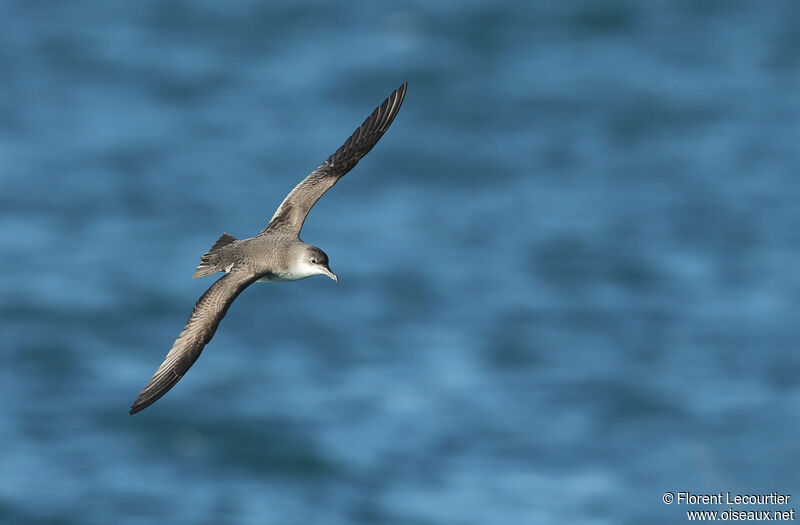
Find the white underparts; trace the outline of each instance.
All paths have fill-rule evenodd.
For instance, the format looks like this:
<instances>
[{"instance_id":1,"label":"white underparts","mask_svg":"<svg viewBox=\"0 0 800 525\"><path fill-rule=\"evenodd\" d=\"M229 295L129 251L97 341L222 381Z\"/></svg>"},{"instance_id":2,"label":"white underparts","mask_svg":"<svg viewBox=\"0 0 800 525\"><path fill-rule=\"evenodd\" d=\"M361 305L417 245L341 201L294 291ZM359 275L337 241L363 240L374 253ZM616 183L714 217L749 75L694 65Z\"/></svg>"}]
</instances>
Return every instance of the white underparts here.
<instances>
[{"instance_id":1,"label":"white underparts","mask_svg":"<svg viewBox=\"0 0 800 525\"><path fill-rule=\"evenodd\" d=\"M274 274L268 274L258 279L258 282L287 282L295 279L286 279Z\"/></svg>"},{"instance_id":2,"label":"white underparts","mask_svg":"<svg viewBox=\"0 0 800 525\"><path fill-rule=\"evenodd\" d=\"M290 271L279 276L275 274L270 273L257 280L263 282L283 282L301 280L316 275L328 275L325 271L321 270L319 266L303 261L295 265Z\"/></svg>"}]
</instances>

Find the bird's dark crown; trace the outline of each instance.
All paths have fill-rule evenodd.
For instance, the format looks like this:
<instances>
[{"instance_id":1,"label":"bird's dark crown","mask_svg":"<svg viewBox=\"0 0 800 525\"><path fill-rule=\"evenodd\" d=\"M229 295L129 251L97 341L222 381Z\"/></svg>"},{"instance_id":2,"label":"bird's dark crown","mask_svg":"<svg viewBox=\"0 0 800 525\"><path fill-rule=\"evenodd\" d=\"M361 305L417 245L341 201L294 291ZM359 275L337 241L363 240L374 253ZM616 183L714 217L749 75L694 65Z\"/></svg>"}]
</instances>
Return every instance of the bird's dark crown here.
<instances>
[{"instance_id":1,"label":"bird's dark crown","mask_svg":"<svg viewBox=\"0 0 800 525\"><path fill-rule=\"evenodd\" d=\"M319 264L324 266L328 266L328 256L321 250L311 245L307 250L306 255L307 259L313 264Z\"/></svg>"}]
</instances>

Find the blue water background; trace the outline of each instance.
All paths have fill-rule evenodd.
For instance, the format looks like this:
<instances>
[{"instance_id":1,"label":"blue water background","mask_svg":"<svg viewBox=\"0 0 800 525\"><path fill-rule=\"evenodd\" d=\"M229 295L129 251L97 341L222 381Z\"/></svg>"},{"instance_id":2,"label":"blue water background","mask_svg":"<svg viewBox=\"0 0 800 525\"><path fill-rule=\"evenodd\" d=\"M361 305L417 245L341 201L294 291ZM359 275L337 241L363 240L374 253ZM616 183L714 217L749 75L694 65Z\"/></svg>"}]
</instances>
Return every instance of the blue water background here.
<instances>
[{"instance_id":1,"label":"blue water background","mask_svg":"<svg viewBox=\"0 0 800 525\"><path fill-rule=\"evenodd\" d=\"M12 524L355 524L682 523L688 506L661 502L664 491L800 493L800 6L795 2L486 2L212 2L208 1L60 2L9 0L0 6L0 522ZM336 148L385 96L407 79L408 97L395 123L374 150L311 211L302 238L326 251L340 283L319 277L288 284L251 286L236 302L194 368L160 402L132 418L126 410L166 353L210 279L190 279L199 258L224 230L242 238L258 233L288 190Z\"/></svg>"}]
</instances>

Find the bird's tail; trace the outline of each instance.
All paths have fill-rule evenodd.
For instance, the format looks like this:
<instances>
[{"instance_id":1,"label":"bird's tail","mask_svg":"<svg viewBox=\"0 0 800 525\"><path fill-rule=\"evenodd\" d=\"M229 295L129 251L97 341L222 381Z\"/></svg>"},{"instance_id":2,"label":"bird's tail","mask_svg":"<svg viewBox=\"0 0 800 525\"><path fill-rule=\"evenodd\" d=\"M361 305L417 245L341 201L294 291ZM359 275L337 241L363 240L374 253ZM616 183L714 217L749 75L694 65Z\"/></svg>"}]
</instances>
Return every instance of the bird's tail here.
<instances>
[{"instance_id":1,"label":"bird's tail","mask_svg":"<svg viewBox=\"0 0 800 525\"><path fill-rule=\"evenodd\" d=\"M217 272L225 270L220 263L219 257L221 248L234 242L237 239L228 233L223 233L222 235L209 250L201 257L201 261L193 275L193 279L207 276Z\"/></svg>"}]
</instances>

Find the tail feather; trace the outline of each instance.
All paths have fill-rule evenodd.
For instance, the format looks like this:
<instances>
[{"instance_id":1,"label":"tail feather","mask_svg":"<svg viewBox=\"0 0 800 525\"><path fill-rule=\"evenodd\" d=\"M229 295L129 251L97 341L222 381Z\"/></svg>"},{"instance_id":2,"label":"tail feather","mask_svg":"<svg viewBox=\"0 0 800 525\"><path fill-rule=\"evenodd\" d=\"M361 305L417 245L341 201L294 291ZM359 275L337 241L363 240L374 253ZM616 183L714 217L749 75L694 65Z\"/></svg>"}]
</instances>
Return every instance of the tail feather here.
<instances>
[{"instance_id":1,"label":"tail feather","mask_svg":"<svg viewBox=\"0 0 800 525\"><path fill-rule=\"evenodd\" d=\"M224 269L219 263L219 252L221 248L230 244L237 240L236 238L227 233L223 233L211 248L201 257L201 261L193 275L193 278L198 278L210 275L219 271L223 271Z\"/></svg>"}]
</instances>

